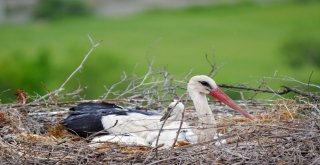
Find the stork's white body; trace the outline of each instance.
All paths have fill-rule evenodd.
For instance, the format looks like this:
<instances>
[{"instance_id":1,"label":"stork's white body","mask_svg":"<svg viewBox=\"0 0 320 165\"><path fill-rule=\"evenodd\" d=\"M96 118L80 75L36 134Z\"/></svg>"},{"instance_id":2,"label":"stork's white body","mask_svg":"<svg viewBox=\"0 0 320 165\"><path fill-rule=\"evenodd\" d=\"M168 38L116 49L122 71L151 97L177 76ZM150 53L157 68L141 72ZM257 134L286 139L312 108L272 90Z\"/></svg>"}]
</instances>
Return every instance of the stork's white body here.
<instances>
[{"instance_id":1,"label":"stork's white body","mask_svg":"<svg viewBox=\"0 0 320 165\"><path fill-rule=\"evenodd\" d=\"M138 145L149 146L150 144L144 139L139 137L139 136L128 134L124 135L105 135L96 137L90 141L93 145L90 146L95 146L95 144L102 142L122 143L123 143L127 145Z\"/></svg>"},{"instance_id":2,"label":"stork's white body","mask_svg":"<svg viewBox=\"0 0 320 165\"><path fill-rule=\"evenodd\" d=\"M164 121L159 120L163 117L159 115L149 116L141 114L136 113L132 113L124 116L122 115L111 115L103 116L101 120L103 127L109 132L113 135L106 135L94 138L92 141L95 142L100 142L104 141L111 142L117 142L129 144L147 145L155 147L155 146L160 129ZM181 103L172 102L168 107L173 108L171 114L166 121L162 130L159 137L158 144L164 144L165 149L172 146L177 135L177 132L180 126L181 121L182 117L182 113L184 109L184 105ZM187 141L191 143L197 143L197 136L193 133L192 128L187 123L183 123L177 139L179 141Z\"/></svg>"},{"instance_id":3,"label":"stork's white body","mask_svg":"<svg viewBox=\"0 0 320 165\"><path fill-rule=\"evenodd\" d=\"M218 87L214 80L207 76L201 75L199 76L195 76L190 79L187 89L195 107L199 121L197 126L201 128L196 134L192 131L192 129L188 124L184 122L181 130L179 133L178 140L187 141L192 143L199 142L210 141L218 137L215 128L216 122L208 103L206 95L209 94L250 119L254 119L249 114L240 107L221 90ZM93 141L99 141L106 140L104 141L131 143L136 142L137 144L148 145L155 145L159 132L159 130L163 124L160 115L153 115L149 116L139 113L131 113L126 115L108 115L102 116L101 121L104 129L114 135L108 135L104 137L99 137ZM180 125L180 122L184 108L183 104L174 102L168 106L174 108L172 115L168 119L165 124L159 138L158 144L164 143L165 147L171 147L177 135L177 131ZM215 144L221 144L221 141Z\"/></svg>"},{"instance_id":4,"label":"stork's white body","mask_svg":"<svg viewBox=\"0 0 320 165\"><path fill-rule=\"evenodd\" d=\"M172 146L176 138L177 138L177 141L186 141L192 144L197 143L197 135L193 132L193 128L188 125L188 124L184 122L181 127L178 137L176 137L177 135L180 124L180 121L174 121L167 124L166 124L160 134L158 141L158 145L163 144L164 146L162 147L167 148L168 148ZM159 133L159 131L153 131L148 135L147 140L150 142L152 142L152 146L156 146L157 140Z\"/></svg>"},{"instance_id":5,"label":"stork's white body","mask_svg":"<svg viewBox=\"0 0 320 165\"><path fill-rule=\"evenodd\" d=\"M162 116L160 115L152 116L148 116L141 114L137 114L133 113L135 114L130 114L126 116L121 116L113 115L103 116L101 120L104 127L109 132L113 134L119 135L126 134L134 134L139 137L145 139L146 139L148 134L153 131L158 130L161 126L162 122L160 122L160 120Z\"/></svg>"}]
</instances>

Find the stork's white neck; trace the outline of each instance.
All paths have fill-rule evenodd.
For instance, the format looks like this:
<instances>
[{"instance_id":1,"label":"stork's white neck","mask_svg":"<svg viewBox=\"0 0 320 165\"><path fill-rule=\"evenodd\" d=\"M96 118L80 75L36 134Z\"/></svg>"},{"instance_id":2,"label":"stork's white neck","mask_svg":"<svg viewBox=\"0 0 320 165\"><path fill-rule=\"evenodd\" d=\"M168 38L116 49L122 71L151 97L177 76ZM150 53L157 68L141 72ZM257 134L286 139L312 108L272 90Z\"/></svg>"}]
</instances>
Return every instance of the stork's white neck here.
<instances>
[{"instance_id":1,"label":"stork's white neck","mask_svg":"<svg viewBox=\"0 0 320 165\"><path fill-rule=\"evenodd\" d=\"M214 89L218 88L215 82L210 77L202 75L198 75L200 76L195 76L191 78L188 84L187 88L189 95L193 101L199 120L198 126L203 129L198 129L196 130L200 130L198 136L198 142L200 142L209 141L213 139L216 134L216 128L215 130L216 123L211 110L209 106L208 101L206 95L207 94Z\"/></svg>"},{"instance_id":2,"label":"stork's white neck","mask_svg":"<svg viewBox=\"0 0 320 165\"><path fill-rule=\"evenodd\" d=\"M192 99L198 116L200 123L207 124L214 124L216 123L212 112L210 107L209 106L206 95L198 92L196 91L189 91L189 94L191 98Z\"/></svg>"},{"instance_id":3,"label":"stork's white neck","mask_svg":"<svg viewBox=\"0 0 320 165\"><path fill-rule=\"evenodd\" d=\"M212 140L216 134L216 131L215 126L216 122L212 112L209 106L206 95L196 92L189 91L189 94L191 98L193 101L199 120L198 126L203 129L205 129L203 131L199 132L198 137L198 142L203 142Z\"/></svg>"}]
</instances>

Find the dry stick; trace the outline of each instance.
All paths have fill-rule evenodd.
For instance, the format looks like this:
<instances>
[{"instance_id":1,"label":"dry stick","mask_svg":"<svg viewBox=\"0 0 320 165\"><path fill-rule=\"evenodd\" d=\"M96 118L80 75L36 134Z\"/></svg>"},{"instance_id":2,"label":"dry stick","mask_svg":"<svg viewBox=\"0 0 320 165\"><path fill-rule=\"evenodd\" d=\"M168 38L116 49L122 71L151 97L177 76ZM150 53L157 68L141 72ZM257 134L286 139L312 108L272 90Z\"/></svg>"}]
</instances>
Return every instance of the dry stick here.
<instances>
[{"instance_id":1,"label":"dry stick","mask_svg":"<svg viewBox=\"0 0 320 165\"><path fill-rule=\"evenodd\" d=\"M104 101L107 97L108 99L109 94L111 93L114 88L120 84L121 84L127 80L127 76L125 72L123 72L123 76L122 76L120 81L114 84L108 89L106 87L104 88L108 91L106 92L108 93L104 94L103 99Z\"/></svg>"},{"instance_id":2,"label":"dry stick","mask_svg":"<svg viewBox=\"0 0 320 165\"><path fill-rule=\"evenodd\" d=\"M286 91L290 91L292 92L300 95L306 97L311 98L315 100L320 100L320 96L318 95L313 94L309 92L305 92L295 88L287 86L282 86L288 90Z\"/></svg>"},{"instance_id":3,"label":"dry stick","mask_svg":"<svg viewBox=\"0 0 320 165\"><path fill-rule=\"evenodd\" d=\"M100 131L94 133L87 137L86 140L92 139L93 137L101 133L107 133L108 130L114 127L118 124L118 120L115 121L117 122L113 123L115 124L110 127L106 129L104 129Z\"/></svg>"},{"instance_id":4,"label":"dry stick","mask_svg":"<svg viewBox=\"0 0 320 165\"><path fill-rule=\"evenodd\" d=\"M27 107L25 106L32 107L40 106L53 105L65 105L74 104L90 102L101 102L101 100L81 100L79 101L68 101L64 102L50 103L30 103L25 105L21 104L6 104L0 105L0 109L2 107L10 108L12 108ZM109 99L104 101L114 102L118 103L119 102L127 102L125 103L132 102L136 102L141 103L149 101L147 100L132 99L128 99L122 98L124 99ZM164 100L164 102L167 101L169 100Z\"/></svg>"},{"instance_id":5,"label":"dry stick","mask_svg":"<svg viewBox=\"0 0 320 165\"><path fill-rule=\"evenodd\" d=\"M208 58L208 54L205 55L207 61L211 68L210 72L208 74L209 78L210 77L214 76L217 70L217 65L216 67L217 64L210 61L209 56Z\"/></svg>"},{"instance_id":6,"label":"dry stick","mask_svg":"<svg viewBox=\"0 0 320 165\"><path fill-rule=\"evenodd\" d=\"M320 157L316 158L310 165L312 165L317 164L318 160L320 160Z\"/></svg>"},{"instance_id":7,"label":"dry stick","mask_svg":"<svg viewBox=\"0 0 320 165\"><path fill-rule=\"evenodd\" d=\"M170 115L167 115L167 116L164 120L158 133L158 134L155 146L158 146L158 144L161 132L162 131L165 124ZM175 107L180 101L181 103L182 98L186 96L184 95L187 95L187 93L186 93L182 95L177 102L174 107L170 110L169 114L171 114L171 113ZM155 152L155 157L158 157L158 149L156 149ZM176 133L179 134L179 132Z\"/></svg>"},{"instance_id":8,"label":"dry stick","mask_svg":"<svg viewBox=\"0 0 320 165\"><path fill-rule=\"evenodd\" d=\"M267 89L260 89L243 86L235 86L223 84L220 84L219 87L234 89L240 89L244 90L257 92L270 93L281 95L283 95L292 92L300 95L303 96L314 99L315 100L320 100L320 96L318 95L313 94L308 92L304 92L296 88L290 87L285 85L281 87L285 88L286 89L276 91Z\"/></svg>"},{"instance_id":9,"label":"dry stick","mask_svg":"<svg viewBox=\"0 0 320 165\"><path fill-rule=\"evenodd\" d=\"M157 146L156 146L146 153L147 155L145 159L142 164L146 164L146 161L147 163L150 159L154 158L154 156L152 157L148 157L153 151L158 149L159 148L163 147L165 145L161 144Z\"/></svg>"},{"instance_id":10,"label":"dry stick","mask_svg":"<svg viewBox=\"0 0 320 165\"><path fill-rule=\"evenodd\" d=\"M281 126L276 125L262 124L245 124L237 125L233 124L229 126L253 126L268 127L273 127L285 129L289 130L293 130L307 132L311 132L320 133L320 131L318 130L312 130L304 129L296 128Z\"/></svg>"},{"instance_id":11,"label":"dry stick","mask_svg":"<svg viewBox=\"0 0 320 165\"><path fill-rule=\"evenodd\" d=\"M162 162L164 162L170 160L181 158L188 156L192 156L199 155L207 153L207 151L202 151L204 152L199 152L192 154L178 156L169 158L156 161L153 162L148 164L149 165L158 164Z\"/></svg>"},{"instance_id":12,"label":"dry stick","mask_svg":"<svg viewBox=\"0 0 320 165\"><path fill-rule=\"evenodd\" d=\"M250 158L244 156L238 153L234 153L232 152L228 149L223 149L221 150L231 155L242 158L243 159L245 159L249 160Z\"/></svg>"},{"instance_id":13,"label":"dry stick","mask_svg":"<svg viewBox=\"0 0 320 165\"><path fill-rule=\"evenodd\" d=\"M307 88L309 92L310 89L310 84L312 76L314 72L313 69L310 74L308 80L308 81L307 85L308 83Z\"/></svg>"},{"instance_id":14,"label":"dry stick","mask_svg":"<svg viewBox=\"0 0 320 165\"><path fill-rule=\"evenodd\" d=\"M254 88L243 86L237 86L222 84L217 85L220 87L232 89L239 89L244 90L257 92L270 93L277 94L281 95L289 93L291 91L285 90L287 89L283 90L279 90L277 91L266 89Z\"/></svg>"},{"instance_id":15,"label":"dry stick","mask_svg":"<svg viewBox=\"0 0 320 165\"><path fill-rule=\"evenodd\" d=\"M171 148L173 149L174 148L177 141L178 137L180 133L180 132L183 122L185 111L185 107L182 113L182 116L178 130L175 138ZM185 92L184 96L186 94Z\"/></svg>"},{"instance_id":16,"label":"dry stick","mask_svg":"<svg viewBox=\"0 0 320 165\"><path fill-rule=\"evenodd\" d=\"M31 103L37 102L46 98L50 96L55 95L55 96L59 95L60 92L64 90L65 85L69 82L74 75L82 69L84 64L87 60L88 58L95 49L100 45L101 41L100 41L96 43L93 41L90 35L88 35L88 38L92 46L91 48L85 56L81 63L71 74L58 89L43 96L32 102Z\"/></svg>"},{"instance_id":17,"label":"dry stick","mask_svg":"<svg viewBox=\"0 0 320 165\"><path fill-rule=\"evenodd\" d=\"M280 81L294 82L300 84L304 86L308 86L320 89L320 86L318 85L305 83L295 79L291 77L283 76L285 77L274 78L276 77L263 77L267 79L282 80Z\"/></svg>"},{"instance_id":18,"label":"dry stick","mask_svg":"<svg viewBox=\"0 0 320 165\"><path fill-rule=\"evenodd\" d=\"M144 83L148 78L151 74L152 72L153 61L152 61L149 67L147 72L143 78L139 85L135 86L129 90L127 90L117 97L118 98L119 98L133 91L143 85L144 85Z\"/></svg>"},{"instance_id":19,"label":"dry stick","mask_svg":"<svg viewBox=\"0 0 320 165\"><path fill-rule=\"evenodd\" d=\"M88 58L95 49L100 45L101 41L97 43L94 43L94 42L90 36L89 34L88 36L89 40L92 45L91 49L89 51L85 56L83 60L76 70L70 75L60 87L58 90L59 91L55 94L58 95L60 91L64 90L64 88L67 83L78 71L82 69L84 64L87 60Z\"/></svg>"},{"instance_id":20,"label":"dry stick","mask_svg":"<svg viewBox=\"0 0 320 165\"><path fill-rule=\"evenodd\" d=\"M258 86L258 89L260 89L266 84L265 79L262 79L262 80ZM254 100L252 99L258 95L258 92L255 92L250 98L249 100Z\"/></svg>"}]
</instances>

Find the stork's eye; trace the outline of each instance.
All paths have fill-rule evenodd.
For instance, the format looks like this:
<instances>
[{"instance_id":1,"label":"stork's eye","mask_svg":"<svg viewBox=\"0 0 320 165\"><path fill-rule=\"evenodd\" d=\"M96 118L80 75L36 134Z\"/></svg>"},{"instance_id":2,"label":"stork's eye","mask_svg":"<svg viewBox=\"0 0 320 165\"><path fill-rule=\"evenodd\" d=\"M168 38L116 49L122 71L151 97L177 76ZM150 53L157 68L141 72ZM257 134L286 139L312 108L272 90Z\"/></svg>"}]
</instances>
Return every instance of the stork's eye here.
<instances>
[{"instance_id":1,"label":"stork's eye","mask_svg":"<svg viewBox=\"0 0 320 165\"><path fill-rule=\"evenodd\" d=\"M209 87L207 88L213 89L210 84L206 81L199 81L199 83L200 83L204 86Z\"/></svg>"}]
</instances>

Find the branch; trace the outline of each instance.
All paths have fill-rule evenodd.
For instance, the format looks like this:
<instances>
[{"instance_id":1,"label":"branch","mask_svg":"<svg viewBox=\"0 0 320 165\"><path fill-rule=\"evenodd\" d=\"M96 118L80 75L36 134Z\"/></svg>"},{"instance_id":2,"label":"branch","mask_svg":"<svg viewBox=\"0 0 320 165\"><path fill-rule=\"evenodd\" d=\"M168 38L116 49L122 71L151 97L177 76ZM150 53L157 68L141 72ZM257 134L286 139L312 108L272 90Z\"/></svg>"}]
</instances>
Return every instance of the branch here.
<instances>
[{"instance_id":1,"label":"branch","mask_svg":"<svg viewBox=\"0 0 320 165\"><path fill-rule=\"evenodd\" d=\"M174 148L180 133L180 131L182 127L184 117L185 111L185 107L182 113L182 116L178 130L175 138L171 148ZM187 94L184 94L181 98L185 95ZM170 114L172 112L171 110Z\"/></svg>"},{"instance_id":2,"label":"branch","mask_svg":"<svg viewBox=\"0 0 320 165\"><path fill-rule=\"evenodd\" d=\"M271 93L279 95L282 95L287 94L291 92L302 96L310 98L314 100L320 100L320 96L315 94L309 93L311 92L306 92L299 90L299 89L284 85L283 88L285 88L286 89L275 91L270 89L266 89L254 88L243 86L237 86L222 84L220 84L219 87L227 88L232 89L238 89L250 91L266 93Z\"/></svg>"},{"instance_id":3,"label":"branch","mask_svg":"<svg viewBox=\"0 0 320 165\"><path fill-rule=\"evenodd\" d=\"M315 100L320 100L320 96L318 95L313 94L309 92L305 92L295 88L291 87L284 85L286 86L283 86L287 91L295 93L305 97L311 98Z\"/></svg>"},{"instance_id":4,"label":"branch","mask_svg":"<svg viewBox=\"0 0 320 165\"><path fill-rule=\"evenodd\" d=\"M87 60L88 58L95 49L100 45L101 41L97 42L99 43L94 43L94 42L90 36L89 34L88 37L88 38L92 46L88 53L85 56L81 63L76 70L75 69L73 73L71 73L71 74L60 87L55 94L56 95L58 95L60 91L64 90L65 85L66 85L75 74L82 69L84 64Z\"/></svg>"},{"instance_id":5,"label":"branch","mask_svg":"<svg viewBox=\"0 0 320 165\"><path fill-rule=\"evenodd\" d=\"M91 48L85 56L84 58L80 64L70 75L58 89L47 94L37 99L30 103L39 102L41 100L43 100L48 97L53 95L58 96L60 92L64 90L65 85L69 82L74 75L82 69L84 64L87 60L88 58L95 49L100 45L101 41L94 43L94 42L90 36L89 34L88 37L88 38L92 46Z\"/></svg>"},{"instance_id":6,"label":"branch","mask_svg":"<svg viewBox=\"0 0 320 165\"><path fill-rule=\"evenodd\" d=\"M306 86L312 87L320 89L320 86L318 85L307 83L302 82L291 77L286 77L287 76L283 77L278 77L280 78L272 77L263 77L266 79L271 79L284 81L293 82Z\"/></svg>"},{"instance_id":7,"label":"branch","mask_svg":"<svg viewBox=\"0 0 320 165\"><path fill-rule=\"evenodd\" d=\"M187 94L188 93L184 93L179 99L176 103L174 107L169 111L169 115L167 115L162 124L160 129L159 130L158 135L157 137L155 146L158 146L158 142L161 134L161 130L162 131L165 124L170 115L177 104L182 101L182 100ZM155 152L156 150L155 156L158 157L158 151L156 148ZM179 129L182 129L181 128L182 124L180 124ZM178 136L179 135L179 131L181 131L179 130L177 133L177 136ZM177 139L177 138L176 136L175 142Z\"/></svg>"},{"instance_id":8,"label":"branch","mask_svg":"<svg viewBox=\"0 0 320 165\"><path fill-rule=\"evenodd\" d=\"M135 86L128 90L125 90L122 94L117 97L118 98L120 98L125 95L129 93L142 86L151 74L152 73L153 65L153 61L152 61L149 67L147 72L140 83L136 86ZM129 89L129 86L128 87Z\"/></svg>"},{"instance_id":9,"label":"branch","mask_svg":"<svg viewBox=\"0 0 320 165\"><path fill-rule=\"evenodd\" d=\"M291 91L285 90L281 90L275 91L267 89L255 88L248 87L244 86L236 86L223 84L219 84L218 86L224 88L235 89L239 89L244 90L257 92L268 93L278 94L281 95L289 93Z\"/></svg>"},{"instance_id":10,"label":"branch","mask_svg":"<svg viewBox=\"0 0 320 165\"><path fill-rule=\"evenodd\" d=\"M118 82L112 85L109 89L106 87L105 88L107 91L108 92L104 94L103 99L104 101L107 97L108 99L109 94L113 92L111 91L117 86L120 84L121 84L127 80L127 76L125 72L123 72L123 76L121 76L121 80Z\"/></svg>"}]
</instances>

